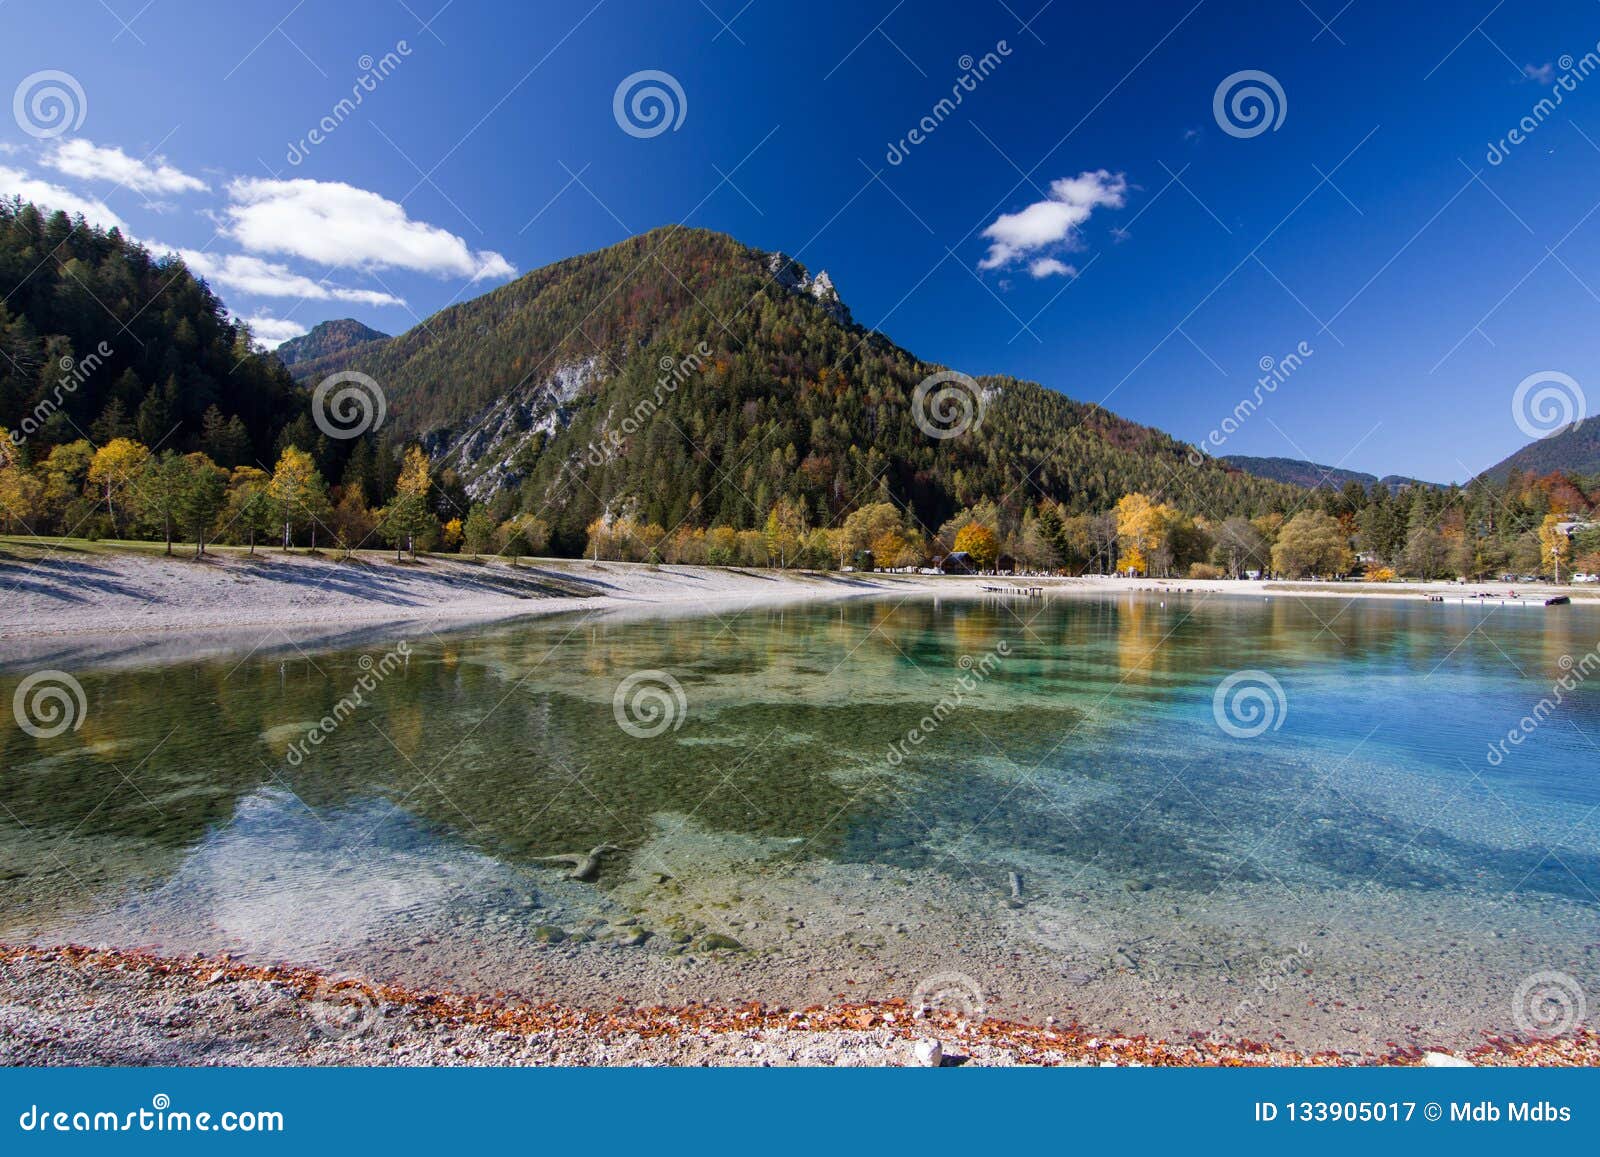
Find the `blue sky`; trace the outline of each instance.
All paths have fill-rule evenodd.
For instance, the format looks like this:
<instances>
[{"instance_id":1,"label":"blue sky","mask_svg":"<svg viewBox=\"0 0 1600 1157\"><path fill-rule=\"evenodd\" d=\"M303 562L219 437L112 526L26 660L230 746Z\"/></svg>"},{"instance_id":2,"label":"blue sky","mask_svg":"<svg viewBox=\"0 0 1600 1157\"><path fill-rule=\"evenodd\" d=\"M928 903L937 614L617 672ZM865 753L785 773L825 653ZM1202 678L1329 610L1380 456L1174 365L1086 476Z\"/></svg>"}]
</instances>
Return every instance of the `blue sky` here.
<instances>
[{"instance_id":1,"label":"blue sky","mask_svg":"<svg viewBox=\"0 0 1600 1157\"><path fill-rule=\"evenodd\" d=\"M12 116L0 119L0 190L65 201L164 248L179 248L265 339L349 315L390 332L538 266L673 221L713 228L828 270L855 316L922 356L966 371L1027 377L1196 442L1217 431L1213 452L1301 456L1354 469L1462 480L1530 440L1513 418L1512 395L1529 374L1566 373L1600 405L1600 76L1578 76L1600 39L1600 3L1381 3L1376 0L1074 4L1061 0L968 0L964 3L586 0L497 5L459 0L206 4L161 0L11 0L0 7L0 88L14 93ZM627 76L665 72L683 95L672 128L623 131L613 101ZM1270 127L1234 119L1227 98L1240 84L1260 87L1275 108ZM1312 352L1270 392L1258 389L1262 365L1303 346ZM1529 116L1535 127L1491 164L1488 152ZM1245 397L1265 399L1235 430L1221 427ZM1263 72L1277 88L1245 78L1214 101L1226 77ZM358 107L337 109L367 77ZM960 87L959 106L935 108Z\"/></svg>"}]
</instances>

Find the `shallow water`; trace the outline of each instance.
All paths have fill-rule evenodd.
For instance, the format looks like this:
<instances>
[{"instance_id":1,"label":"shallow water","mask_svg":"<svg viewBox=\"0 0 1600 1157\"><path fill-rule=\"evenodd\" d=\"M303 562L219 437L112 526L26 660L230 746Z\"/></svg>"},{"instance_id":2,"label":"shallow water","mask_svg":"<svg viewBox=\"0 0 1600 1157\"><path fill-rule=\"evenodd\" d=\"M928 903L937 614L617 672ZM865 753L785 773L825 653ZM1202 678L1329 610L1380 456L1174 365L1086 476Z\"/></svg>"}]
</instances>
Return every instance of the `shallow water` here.
<instances>
[{"instance_id":1,"label":"shallow water","mask_svg":"<svg viewBox=\"0 0 1600 1157\"><path fill-rule=\"evenodd\" d=\"M439 635L412 626L354 649L267 648L144 668L73 660L86 705L78 730L42 740L10 725L0 733L0 937L241 953L403 978L597 1002L928 996L1007 1016L1058 1017L1133 1031L1274 1035L1311 1048L1468 1039L1478 1029L1548 1028L1567 983L1600 1003L1600 669L1536 721L1527 740L1491 763L1488 750L1600 644L1600 614L1581 607L1541 610L1190 595L995 601L864 601L657 620L574 616ZM573 881L540 857L583 852L613 844L593 882ZM0 702L46 661L0 672Z\"/></svg>"}]
</instances>

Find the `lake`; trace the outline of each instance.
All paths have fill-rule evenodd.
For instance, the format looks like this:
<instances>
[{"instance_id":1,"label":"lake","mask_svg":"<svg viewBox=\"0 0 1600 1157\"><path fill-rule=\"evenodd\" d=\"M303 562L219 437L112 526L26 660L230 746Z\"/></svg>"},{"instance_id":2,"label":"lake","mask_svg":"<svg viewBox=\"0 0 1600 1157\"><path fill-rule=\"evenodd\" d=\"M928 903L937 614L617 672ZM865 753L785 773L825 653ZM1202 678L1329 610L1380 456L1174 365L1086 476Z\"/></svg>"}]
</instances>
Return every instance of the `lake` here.
<instances>
[{"instance_id":1,"label":"lake","mask_svg":"<svg viewBox=\"0 0 1600 1157\"><path fill-rule=\"evenodd\" d=\"M4 702L38 670L61 668L84 692L76 729L0 729L0 939L219 952L392 980L600 1005L906 998L1012 1019L1074 1021L1110 1031L1280 1040L1305 1049L1472 1044L1483 1030L1557 1031L1587 994L1600 1000L1600 613L1580 606L1543 610L1317 598L1129 594L1109 598L857 600L700 615L569 615L436 634L413 624L329 646L266 637L255 648L140 664L127 656L38 658L0 669ZM545 858L595 852L588 880Z\"/></svg>"}]
</instances>

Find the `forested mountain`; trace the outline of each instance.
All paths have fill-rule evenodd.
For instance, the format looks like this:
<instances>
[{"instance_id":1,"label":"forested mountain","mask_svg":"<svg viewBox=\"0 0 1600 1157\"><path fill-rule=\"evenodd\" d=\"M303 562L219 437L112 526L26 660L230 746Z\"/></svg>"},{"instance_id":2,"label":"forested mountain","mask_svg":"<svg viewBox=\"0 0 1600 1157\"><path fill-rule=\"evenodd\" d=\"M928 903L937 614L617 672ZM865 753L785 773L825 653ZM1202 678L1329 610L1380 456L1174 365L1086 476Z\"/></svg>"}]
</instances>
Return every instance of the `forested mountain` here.
<instances>
[{"instance_id":1,"label":"forested mountain","mask_svg":"<svg viewBox=\"0 0 1600 1157\"><path fill-rule=\"evenodd\" d=\"M1047 496L1070 512L1105 511L1128 491L1140 490L1217 517L1291 508L1295 491L1208 462L1191 467L1186 443L1029 382L999 377L977 378L981 418L961 437L931 438L913 419L914 392L938 368L851 322L824 274L813 279L796 263L709 231L671 227L546 267L471 301L452 306L398 337L296 367L303 381L345 367L370 374L385 390L393 436L422 439L434 460L454 466L479 498L515 491L519 506L551 519L558 541L581 541L585 526L599 515L624 513L662 525L760 527L779 498L795 503L812 525L829 525L863 503L886 500L910 507L927 528L985 498L1020 511Z\"/></svg>"},{"instance_id":2,"label":"forested mountain","mask_svg":"<svg viewBox=\"0 0 1600 1157\"><path fill-rule=\"evenodd\" d=\"M1600 421L1592 419L1579 422L1549 437L1534 441L1484 472L1484 477L1503 482L1514 471L1526 474L1542 475L1557 471L1581 475L1600 474Z\"/></svg>"},{"instance_id":3,"label":"forested mountain","mask_svg":"<svg viewBox=\"0 0 1600 1157\"><path fill-rule=\"evenodd\" d=\"M1341 489L1352 481L1364 487L1380 484L1393 490L1412 485L1434 485L1417 479L1396 475L1387 475L1381 478L1368 473L1321 465L1310 461L1280 457L1261 457L1241 455L1221 456L1220 461L1258 477L1310 488Z\"/></svg>"},{"instance_id":4,"label":"forested mountain","mask_svg":"<svg viewBox=\"0 0 1600 1157\"><path fill-rule=\"evenodd\" d=\"M118 234L14 202L0 208L0 529L45 534L177 537L291 545L540 553L767 566L922 565L956 550L991 568L1010 555L1027 567L1162 574L1342 574L1359 564L1375 575L1448 576L1600 569L1600 532L1590 523L1600 502L1600 477L1520 470L1450 489L1358 475L1310 490L1200 456L1190 445L1029 381L945 372L854 323L827 276L707 230L667 228L536 271L394 337L344 344L363 330L334 322L292 353L294 378L174 255L158 259ZM384 395L353 431L316 387L338 369L369 375ZM1268 459L1243 464L1285 479L1319 482L1310 464ZM1591 437L1587 427L1534 446Z\"/></svg>"},{"instance_id":5,"label":"forested mountain","mask_svg":"<svg viewBox=\"0 0 1600 1157\"><path fill-rule=\"evenodd\" d=\"M274 352L286 367L324 357L349 352L364 344L385 339L389 336L354 319L345 318L322 322L305 334L281 343Z\"/></svg>"},{"instance_id":6,"label":"forested mountain","mask_svg":"<svg viewBox=\"0 0 1600 1157\"><path fill-rule=\"evenodd\" d=\"M158 259L114 230L106 232L19 201L0 200L0 422L25 455L40 457L53 446L88 437L99 445L121 436L136 437L147 445L186 451L203 448L224 466L273 457L280 432L305 410L305 401L281 363L251 346L247 329L230 319L221 301L175 257Z\"/></svg>"}]
</instances>

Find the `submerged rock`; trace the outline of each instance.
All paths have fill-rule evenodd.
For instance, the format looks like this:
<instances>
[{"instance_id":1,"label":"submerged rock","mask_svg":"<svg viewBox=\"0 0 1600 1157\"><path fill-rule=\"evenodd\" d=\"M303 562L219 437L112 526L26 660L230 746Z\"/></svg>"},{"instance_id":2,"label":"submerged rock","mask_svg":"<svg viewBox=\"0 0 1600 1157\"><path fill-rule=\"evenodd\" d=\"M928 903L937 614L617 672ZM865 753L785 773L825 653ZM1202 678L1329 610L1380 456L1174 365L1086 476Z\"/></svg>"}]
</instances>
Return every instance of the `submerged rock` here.
<instances>
[{"instance_id":1,"label":"submerged rock","mask_svg":"<svg viewBox=\"0 0 1600 1157\"><path fill-rule=\"evenodd\" d=\"M586 853L573 853L550 856L534 857L537 861L569 865L567 876L570 880L587 882L592 880L598 875L603 857L611 852L622 850L615 845L609 844L600 844Z\"/></svg>"}]
</instances>

